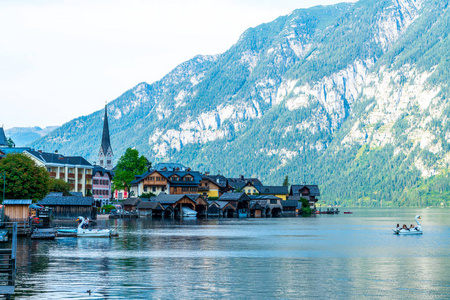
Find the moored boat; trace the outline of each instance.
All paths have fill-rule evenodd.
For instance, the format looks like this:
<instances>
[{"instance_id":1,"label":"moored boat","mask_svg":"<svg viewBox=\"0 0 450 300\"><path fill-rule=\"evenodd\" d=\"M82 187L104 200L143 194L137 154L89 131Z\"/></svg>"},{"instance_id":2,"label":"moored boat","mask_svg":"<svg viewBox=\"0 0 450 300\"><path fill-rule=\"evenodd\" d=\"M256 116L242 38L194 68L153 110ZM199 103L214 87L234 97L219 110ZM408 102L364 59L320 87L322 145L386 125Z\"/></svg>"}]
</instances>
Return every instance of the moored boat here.
<instances>
[{"instance_id":1,"label":"moored boat","mask_svg":"<svg viewBox=\"0 0 450 300\"><path fill-rule=\"evenodd\" d=\"M81 221L78 226L77 231L77 237L110 237L113 235L112 230L108 229L87 229L82 227L87 224L86 220L82 217L78 217L77 221Z\"/></svg>"},{"instance_id":2,"label":"moored boat","mask_svg":"<svg viewBox=\"0 0 450 300\"><path fill-rule=\"evenodd\" d=\"M353 214L353 212L349 211L344 211L344 214Z\"/></svg>"}]
</instances>

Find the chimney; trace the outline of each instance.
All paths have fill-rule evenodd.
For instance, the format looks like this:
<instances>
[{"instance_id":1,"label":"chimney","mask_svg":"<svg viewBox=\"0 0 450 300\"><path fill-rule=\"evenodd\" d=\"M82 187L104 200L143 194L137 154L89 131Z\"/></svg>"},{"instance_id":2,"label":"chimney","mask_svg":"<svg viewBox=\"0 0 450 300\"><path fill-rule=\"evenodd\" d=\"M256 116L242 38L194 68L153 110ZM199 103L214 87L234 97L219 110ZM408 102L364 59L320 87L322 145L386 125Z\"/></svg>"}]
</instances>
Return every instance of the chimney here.
<instances>
[{"instance_id":1,"label":"chimney","mask_svg":"<svg viewBox=\"0 0 450 300\"><path fill-rule=\"evenodd\" d=\"M38 150L38 153L42 153L42 150Z\"/></svg>"},{"instance_id":2,"label":"chimney","mask_svg":"<svg viewBox=\"0 0 450 300\"><path fill-rule=\"evenodd\" d=\"M56 151L53 153L58 154L58 150L54 150Z\"/></svg>"},{"instance_id":3,"label":"chimney","mask_svg":"<svg viewBox=\"0 0 450 300\"><path fill-rule=\"evenodd\" d=\"M187 168L186 171L189 172L191 171L191 168Z\"/></svg>"},{"instance_id":4,"label":"chimney","mask_svg":"<svg viewBox=\"0 0 450 300\"><path fill-rule=\"evenodd\" d=\"M244 175L241 175L239 176L241 180L244 180Z\"/></svg>"}]
</instances>

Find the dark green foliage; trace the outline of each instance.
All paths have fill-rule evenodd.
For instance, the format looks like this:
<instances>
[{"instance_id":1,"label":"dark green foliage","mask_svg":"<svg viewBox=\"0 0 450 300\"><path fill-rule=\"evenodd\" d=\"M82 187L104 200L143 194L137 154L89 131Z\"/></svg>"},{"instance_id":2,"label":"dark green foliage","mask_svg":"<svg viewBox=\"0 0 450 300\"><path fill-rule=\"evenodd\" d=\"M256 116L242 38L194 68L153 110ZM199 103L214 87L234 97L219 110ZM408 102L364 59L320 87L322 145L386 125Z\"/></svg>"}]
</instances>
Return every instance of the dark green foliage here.
<instances>
[{"instance_id":1,"label":"dark green foliage","mask_svg":"<svg viewBox=\"0 0 450 300\"><path fill-rule=\"evenodd\" d=\"M43 167L39 167L28 157L22 154L9 154L0 161L0 173L6 177L6 199L31 199L35 201L40 200L46 196L49 190L50 178L48 173ZM0 177L0 186L3 190L3 177Z\"/></svg>"},{"instance_id":2,"label":"dark green foliage","mask_svg":"<svg viewBox=\"0 0 450 300\"><path fill-rule=\"evenodd\" d=\"M113 188L120 190L126 188L130 191L130 182L135 179L135 175L139 175L144 173L147 169L149 162L143 155L139 156L139 151L135 149L128 148L125 152L120 158L116 168L114 177Z\"/></svg>"},{"instance_id":3,"label":"dark green foliage","mask_svg":"<svg viewBox=\"0 0 450 300\"><path fill-rule=\"evenodd\" d=\"M9 148L15 147L15 144L13 140L9 137L8 139L7 137L7 143Z\"/></svg>"},{"instance_id":4,"label":"dark green foliage","mask_svg":"<svg viewBox=\"0 0 450 300\"><path fill-rule=\"evenodd\" d=\"M288 187L290 185L288 175L286 175L282 185Z\"/></svg>"},{"instance_id":5,"label":"dark green foliage","mask_svg":"<svg viewBox=\"0 0 450 300\"><path fill-rule=\"evenodd\" d=\"M146 192L148 193L143 193L138 197L141 198L149 199L156 196L155 194L151 192Z\"/></svg>"},{"instance_id":6,"label":"dark green foliage","mask_svg":"<svg viewBox=\"0 0 450 300\"><path fill-rule=\"evenodd\" d=\"M63 194L63 196L70 196L69 190L70 191L71 189L70 184L61 179L58 179L50 178L49 185L49 192L62 192Z\"/></svg>"},{"instance_id":7,"label":"dark green foliage","mask_svg":"<svg viewBox=\"0 0 450 300\"><path fill-rule=\"evenodd\" d=\"M106 213L110 213L111 209L112 210L117 208L113 205L105 205L101 207L100 210L102 212L104 211Z\"/></svg>"}]
</instances>

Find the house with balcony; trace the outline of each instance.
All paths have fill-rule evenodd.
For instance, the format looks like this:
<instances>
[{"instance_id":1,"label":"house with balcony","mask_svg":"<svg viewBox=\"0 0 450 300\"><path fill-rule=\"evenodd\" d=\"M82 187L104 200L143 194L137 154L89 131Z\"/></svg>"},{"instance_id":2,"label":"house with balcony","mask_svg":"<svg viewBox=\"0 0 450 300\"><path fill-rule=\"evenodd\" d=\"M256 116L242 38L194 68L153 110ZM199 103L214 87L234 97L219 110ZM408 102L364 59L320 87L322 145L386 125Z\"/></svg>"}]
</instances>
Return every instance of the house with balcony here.
<instances>
[{"instance_id":1,"label":"house with balcony","mask_svg":"<svg viewBox=\"0 0 450 300\"><path fill-rule=\"evenodd\" d=\"M45 167L51 177L57 179L61 179L70 184L71 192L81 192L83 196L87 196L92 195L93 183L92 179L93 175L93 170L94 168L87 160L80 156L65 156L56 152L54 153L49 153L40 151L29 150L22 152L29 157L39 166Z\"/></svg>"},{"instance_id":2,"label":"house with balcony","mask_svg":"<svg viewBox=\"0 0 450 300\"><path fill-rule=\"evenodd\" d=\"M318 185L291 185L288 200L300 200L300 198L304 198L308 200L311 209L315 210L317 201L318 201L318 197L320 196L320 191Z\"/></svg>"},{"instance_id":3,"label":"house with balcony","mask_svg":"<svg viewBox=\"0 0 450 300\"><path fill-rule=\"evenodd\" d=\"M257 178L246 178L242 175L240 175L239 178L227 178L228 182L228 184L232 187L234 191L244 192L248 195L258 195L259 193L257 186L263 186L262 182Z\"/></svg>"},{"instance_id":4,"label":"house with balcony","mask_svg":"<svg viewBox=\"0 0 450 300\"><path fill-rule=\"evenodd\" d=\"M176 168L171 170L164 168L161 171L150 169L142 175L135 176L135 178L131 183L131 191L134 192L134 195L139 196L143 193L152 193L158 196L160 193L171 194L197 194L199 185L202 178L201 174L197 171L193 171L188 168L183 171Z\"/></svg>"}]
</instances>

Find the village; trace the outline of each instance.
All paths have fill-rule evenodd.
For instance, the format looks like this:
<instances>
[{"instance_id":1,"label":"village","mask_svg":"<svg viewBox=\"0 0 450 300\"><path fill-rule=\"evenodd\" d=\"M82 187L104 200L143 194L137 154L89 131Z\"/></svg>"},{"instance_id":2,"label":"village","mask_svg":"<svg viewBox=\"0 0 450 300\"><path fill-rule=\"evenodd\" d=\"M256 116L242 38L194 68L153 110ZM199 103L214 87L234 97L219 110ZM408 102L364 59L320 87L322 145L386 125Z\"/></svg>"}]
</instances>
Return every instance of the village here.
<instances>
[{"instance_id":1,"label":"village","mask_svg":"<svg viewBox=\"0 0 450 300\"><path fill-rule=\"evenodd\" d=\"M201 173L178 163L160 163L148 167L142 174L134 174L134 178L124 189L113 189L116 170L114 163L114 155L110 140L107 110L105 105L104 123L98 158L98 164L89 162L81 156L66 156L56 150L51 153L26 147L10 147L2 127L0 130L0 160L11 154L21 153L29 158L38 166L45 168L51 178L62 180L70 185L70 193L51 192L35 203L30 199L3 199L3 221L25 223L32 217L36 217L36 210L43 208L50 209L52 220L73 220L80 216L95 220L101 215L102 218L150 217L171 218L191 217L248 218L283 217L295 217L305 212L305 208L314 213L320 192L317 185L295 184L286 183L280 186L264 185L261 180L240 175L235 177L226 177L220 174Z\"/></svg>"}]
</instances>

